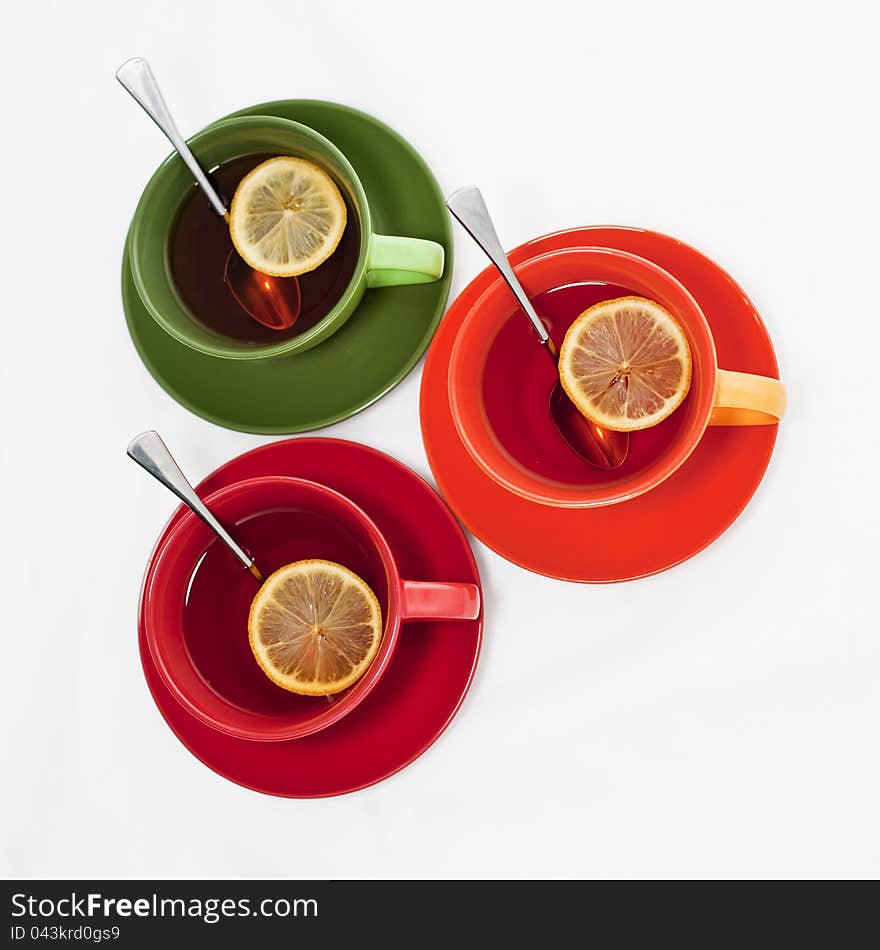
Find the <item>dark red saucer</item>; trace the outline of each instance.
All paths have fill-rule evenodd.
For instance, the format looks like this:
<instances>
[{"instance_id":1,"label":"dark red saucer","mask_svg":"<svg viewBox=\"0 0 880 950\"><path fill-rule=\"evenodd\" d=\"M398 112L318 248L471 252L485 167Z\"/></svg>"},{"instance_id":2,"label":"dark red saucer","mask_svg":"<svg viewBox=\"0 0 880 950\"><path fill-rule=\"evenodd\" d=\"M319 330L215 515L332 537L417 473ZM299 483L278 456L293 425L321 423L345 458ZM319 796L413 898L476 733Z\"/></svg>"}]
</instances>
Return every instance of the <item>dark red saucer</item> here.
<instances>
[{"instance_id":1,"label":"dark red saucer","mask_svg":"<svg viewBox=\"0 0 880 950\"><path fill-rule=\"evenodd\" d=\"M366 701L334 726L310 736L287 742L254 742L223 735L197 721L177 703L160 680L144 641L142 615L139 621L140 654L147 682L158 709L176 736L204 764L229 780L265 794L302 798L339 795L377 783L408 765L435 741L453 718L466 695L475 671L481 644L482 620L406 624L390 667ZM441 499L422 479L395 459L359 443L324 438L300 438L278 442L255 449L223 465L196 488L201 496L236 481L264 475L292 475L320 482L344 494L361 506L385 533L405 575L414 579L467 581L480 586L479 572L462 530ZM162 532L164 537L186 510L180 508Z\"/></svg>"}]
</instances>

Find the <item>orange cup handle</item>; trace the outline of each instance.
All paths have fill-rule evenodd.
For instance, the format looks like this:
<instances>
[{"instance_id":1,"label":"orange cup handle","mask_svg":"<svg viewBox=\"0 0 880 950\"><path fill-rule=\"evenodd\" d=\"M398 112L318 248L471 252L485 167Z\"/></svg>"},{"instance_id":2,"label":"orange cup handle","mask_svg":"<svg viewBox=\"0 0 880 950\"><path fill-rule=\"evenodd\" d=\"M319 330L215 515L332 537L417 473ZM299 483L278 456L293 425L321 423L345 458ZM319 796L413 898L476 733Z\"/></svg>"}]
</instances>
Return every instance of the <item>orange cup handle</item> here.
<instances>
[{"instance_id":1,"label":"orange cup handle","mask_svg":"<svg viewBox=\"0 0 880 950\"><path fill-rule=\"evenodd\" d=\"M746 373L718 369L714 404L708 425L735 426L768 425L777 423L785 413L787 397L785 387L778 379Z\"/></svg>"}]
</instances>

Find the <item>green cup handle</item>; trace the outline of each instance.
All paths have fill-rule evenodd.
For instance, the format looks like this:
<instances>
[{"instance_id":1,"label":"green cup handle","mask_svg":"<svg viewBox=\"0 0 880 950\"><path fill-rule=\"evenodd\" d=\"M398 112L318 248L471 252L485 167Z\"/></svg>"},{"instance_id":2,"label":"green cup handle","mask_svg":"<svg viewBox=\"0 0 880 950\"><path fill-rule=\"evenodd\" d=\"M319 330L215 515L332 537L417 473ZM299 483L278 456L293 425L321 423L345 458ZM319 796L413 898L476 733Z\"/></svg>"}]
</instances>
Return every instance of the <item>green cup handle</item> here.
<instances>
[{"instance_id":1,"label":"green cup handle","mask_svg":"<svg viewBox=\"0 0 880 950\"><path fill-rule=\"evenodd\" d=\"M372 234L368 253L366 281L370 288L427 283L438 280L443 273L445 256L444 247L433 241L415 238Z\"/></svg>"}]
</instances>

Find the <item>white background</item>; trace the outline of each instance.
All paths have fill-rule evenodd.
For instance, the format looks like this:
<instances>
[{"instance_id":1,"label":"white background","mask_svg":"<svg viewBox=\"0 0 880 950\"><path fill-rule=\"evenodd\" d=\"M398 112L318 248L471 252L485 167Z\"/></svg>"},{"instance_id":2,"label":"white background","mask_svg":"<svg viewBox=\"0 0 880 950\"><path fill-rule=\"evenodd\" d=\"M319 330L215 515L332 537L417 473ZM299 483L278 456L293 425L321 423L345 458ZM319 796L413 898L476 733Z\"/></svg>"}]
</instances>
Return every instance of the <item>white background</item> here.
<instances>
[{"instance_id":1,"label":"white background","mask_svg":"<svg viewBox=\"0 0 880 950\"><path fill-rule=\"evenodd\" d=\"M11 877L877 876L880 872L880 653L877 618L878 474L878 79L876 3L599 3L240 2L107 3L23 2L5 12L0 62L3 127L0 234L2 257L2 696L4 725L1 872ZM223 781L179 745L152 705L136 656L136 602L145 559L174 501L123 456L129 437L148 427L160 430L193 480L266 439L212 427L174 403L146 373L127 337L117 285L124 233L141 188L169 146L112 77L116 66L132 55L148 56L181 128L188 134L235 108L282 96L340 100L375 114L405 134L433 166L443 189L479 182L507 246L561 227L594 223L635 224L674 234L721 261L755 299L774 341L791 402L767 476L747 511L712 548L672 572L627 585L581 588L523 572L474 542L487 593L485 648L472 691L452 727L424 757L385 783L338 800L294 801L267 798ZM430 478L417 419L420 368L379 404L327 432L376 445ZM455 294L485 263L456 226Z\"/></svg>"}]
</instances>

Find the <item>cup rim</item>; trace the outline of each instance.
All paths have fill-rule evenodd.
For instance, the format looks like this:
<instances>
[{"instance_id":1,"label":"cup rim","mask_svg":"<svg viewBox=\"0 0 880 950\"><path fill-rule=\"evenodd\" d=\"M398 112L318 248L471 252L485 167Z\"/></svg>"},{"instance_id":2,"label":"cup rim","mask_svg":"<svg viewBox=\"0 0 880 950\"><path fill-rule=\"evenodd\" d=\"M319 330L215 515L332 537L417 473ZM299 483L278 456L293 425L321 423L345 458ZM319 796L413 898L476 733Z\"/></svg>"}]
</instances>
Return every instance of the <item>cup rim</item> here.
<instances>
[{"instance_id":1,"label":"cup rim","mask_svg":"<svg viewBox=\"0 0 880 950\"><path fill-rule=\"evenodd\" d=\"M547 273L562 262L574 258L593 263L613 261L659 282L679 304L668 309L686 311L687 316L681 321L694 354L700 357L699 368L704 377L694 395L697 400L691 423L677 441L676 448L659 464L612 487L595 486L571 487L529 474L494 443L481 403L476 398L490 346L517 303L499 274L470 307L462 322L452 348L447 371L447 386L453 423L465 449L487 476L505 489L529 501L558 508L584 508L604 506L630 500L658 486L686 461L704 434L711 413L717 376L717 356L711 330L700 306L683 284L660 266L634 254L608 247L581 246L554 250L532 256L512 268L531 296L574 282L575 278L547 282ZM605 279L626 286L626 277L616 274L612 279L581 275L578 279Z\"/></svg>"},{"instance_id":2,"label":"cup rim","mask_svg":"<svg viewBox=\"0 0 880 950\"><path fill-rule=\"evenodd\" d=\"M157 167L144 187L133 214L128 243L128 255L133 281L139 297L150 315L166 333L190 349L215 357L236 360L255 360L279 357L306 350L322 340L345 322L345 310L359 291L367 271L369 244L373 229L371 212L365 189L357 173L345 155L325 136L305 124L277 116L249 115L223 118L203 128L185 141L197 156L200 147L214 140L228 130L246 127L291 130L314 140L329 153L344 172L353 190L360 217L360 244L357 264L343 293L330 312L306 331L291 338L277 343L260 343L237 346L220 342L195 341L165 317L150 295L149 284L141 261L145 211L171 172L181 160L175 150L167 155ZM183 302L179 300L179 307L189 320L194 319ZM178 201L172 219L181 207Z\"/></svg>"},{"instance_id":3,"label":"cup rim","mask_svg":"<svg viewBox=\"0 0 880 950\"><path fill-rule=\"evenodd\" d=\"M221 517L225 506L253 492L256 498L268 487L280 485L307 491L328 498L347 509L364 528L386 571L387 593L387 615L383 617L383 632L379 650L367 670L345 694L324 711L305 721L286 722L283 716L247 712L248 725L228 721L221 712L245 712L238 706L216 693L212 708L194 699L175 670L163 645L171 637L183 639L183 624L170 631L161 621L159 603L167 594L165 587L157 582L163 571L172 572L170 560L176 550L196 531L202 536L198 554L187 569L189 576L215 535L194 512L188 510L152 552L145 574L142 591L143 627L147 647L162 681L180 705L201 722L218 731L238 738L259 741L285 741L309 735L331 726L357 707L376 686L388 667L397 644L403 619L402 615L401 576L393 552L381 531L367 514L348 497L318 482L290 476L260 476L235 482L211 493L202 500ZM188 652L184 649L189 674L204 679Z\"/></svg>"}]
</instances>

